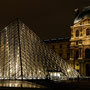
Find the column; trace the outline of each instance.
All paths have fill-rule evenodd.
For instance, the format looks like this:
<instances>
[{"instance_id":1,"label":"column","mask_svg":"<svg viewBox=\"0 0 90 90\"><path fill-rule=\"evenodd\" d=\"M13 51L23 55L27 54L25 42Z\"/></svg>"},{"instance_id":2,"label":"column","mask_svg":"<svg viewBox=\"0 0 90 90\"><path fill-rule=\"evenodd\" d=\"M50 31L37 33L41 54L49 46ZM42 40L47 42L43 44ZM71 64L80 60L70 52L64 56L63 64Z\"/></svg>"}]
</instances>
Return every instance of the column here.
<instances>
[{"instance_id":1,"label":"column","mask_svg":"<svg viewBox=\"0 0 90 90\"><path fill-rule=\"evenodd\" d=\"M79 58L77 59L82 59L83 57L82 53L83 54L82 52L82 48L79 48Z\"/></svg>"},{"instance_id":2,"label":"column","mask_svg":"<svg viewBox=\"0 0 90 90\"><path fill-rule=\"evenodd\" d=\"M81 59L83 59L83 48L81 48Z\"/></svg>"}]
</instances>

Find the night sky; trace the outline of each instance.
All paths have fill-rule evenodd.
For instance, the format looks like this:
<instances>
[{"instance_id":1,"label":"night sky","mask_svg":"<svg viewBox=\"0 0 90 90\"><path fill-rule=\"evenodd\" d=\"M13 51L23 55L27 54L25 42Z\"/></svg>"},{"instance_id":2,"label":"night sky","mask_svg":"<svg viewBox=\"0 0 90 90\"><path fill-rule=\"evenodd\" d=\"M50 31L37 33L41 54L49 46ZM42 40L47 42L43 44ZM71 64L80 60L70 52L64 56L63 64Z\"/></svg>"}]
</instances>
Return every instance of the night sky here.
<instances>
[{"instance_id":1,"label":"night sky","mask_svg":"<svg viewBox=\"0 0 90 90\"><path fill-rule=\"evenodd\" d=\"M73 23L75 15L74 9L78 8L81 9L86 6L89 6L90 4L90 0L0 0L0 29L4 28L7 24L16 18L20 18L28 27L32 28L32 29L41 39L56 38L65 37L69 37L70 35L70 26L74 24Z\"/></svg>"}]
</instances>

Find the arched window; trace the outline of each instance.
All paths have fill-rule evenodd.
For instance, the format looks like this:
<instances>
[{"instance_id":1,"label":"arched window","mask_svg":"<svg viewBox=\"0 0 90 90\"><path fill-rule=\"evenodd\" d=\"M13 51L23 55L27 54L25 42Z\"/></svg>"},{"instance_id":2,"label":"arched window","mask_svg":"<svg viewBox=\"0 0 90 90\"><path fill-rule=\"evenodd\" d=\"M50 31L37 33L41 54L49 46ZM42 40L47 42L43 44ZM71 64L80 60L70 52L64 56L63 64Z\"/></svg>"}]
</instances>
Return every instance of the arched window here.
<instances>
[{"instance_id":1,"label":"arched window","mask_svg":"<svg viewBox=\"0 0 90 90\"><path fill-rule=\"evenodd\" d=\"M88 29L90 28L86 29L86 34L87 36L90 35L90 29Z\"/></svg>"},{"instance_id":2,"label":"arched window","mask_svg":"<svg viewBox=\"0 0 90 90\"><path fill-rule=\"evenodd\" d=\"M90 59L90 49L86 49L85 52L85 57L86 59Z\"/></svg>"},{"instance_id":3,"label":"arched window","mask_svg":"<svg viewBox=\"0 0 90 90\"><path fill-rule=\"evenodd\" d=\"M76 37L80 36L79 35L79 30L76 30Z\"/></svg>"}]
</instances>

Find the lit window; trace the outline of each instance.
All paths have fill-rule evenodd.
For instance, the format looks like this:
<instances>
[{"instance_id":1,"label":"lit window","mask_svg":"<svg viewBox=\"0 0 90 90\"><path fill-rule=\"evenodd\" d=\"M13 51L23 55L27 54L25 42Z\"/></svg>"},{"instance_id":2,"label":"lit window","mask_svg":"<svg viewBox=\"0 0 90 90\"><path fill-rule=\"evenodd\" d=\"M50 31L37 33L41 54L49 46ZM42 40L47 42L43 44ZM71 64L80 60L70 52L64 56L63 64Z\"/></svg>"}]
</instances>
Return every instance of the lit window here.
<instances>
[{"instance_id":1,"label":"lit window","mask_svg":"<svg viewBox=\"0 0 90 90\"><path fill-rule=\"evenodd\" d=\"M79 35L79 30L76 30L76 37L80 36Z\"/></svg>"},{"instance_id":2,"label":"lit window","mask_svg":"<svg viewBox=\"0 0 90 90\"><path fill-rule=\"evenodd\" d=\"M89 27L86 31L86 34L87 36L90 35L90 31Z\"/></svg>"}]
</instances>

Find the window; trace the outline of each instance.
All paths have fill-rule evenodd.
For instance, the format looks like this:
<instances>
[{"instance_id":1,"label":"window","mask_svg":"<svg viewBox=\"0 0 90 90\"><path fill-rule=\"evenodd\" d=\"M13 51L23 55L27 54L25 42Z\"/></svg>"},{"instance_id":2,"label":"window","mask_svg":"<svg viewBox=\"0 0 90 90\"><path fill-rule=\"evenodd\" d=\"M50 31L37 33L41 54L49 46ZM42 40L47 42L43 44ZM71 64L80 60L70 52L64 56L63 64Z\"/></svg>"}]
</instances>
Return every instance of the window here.
<instances>
[{"instance_id":1,"label":"window","mask_svg":"<svg viewBox=\"0 0 90 90\"><path fill-rule=\"evenodd\" d=\"M87 36L90 35L90 31L89 27L86 31L86 34Z\"/></svg>"},{"instance_id":2,"label":"window","mask_svg":"<svg viewBox=\"0 0 90 90\"><path fill-rule=\"evenodd\" d=\"M60 48L62 48L62 44L60 44Z\"/></svg>"},{"instance_id":3,"label":"window","mask_svg":"<svg viewBox=\"0 0 90 90\"><path fill-rule=\"evenodd\" d=\"M76 30L76 37L80 36L79 35L79 30Z\"/></svg>"},{"instance_id":4,"label":"window","mask_svg":"<svg viewBox=\"0 0 90 90\"><path fill-rule=\"evenodd\" d=\"M79 53L77 49L75 59L78 59L79 55Z\"/></svg>"},{"instance_id":5,"label":"window","mask_svg":"<svg viewBox=\"0 0 90 90\"><path fill-rule=\"evenodd\" d=\"M79 70L76 71L79 72Z\"/></svg>"},{"instance_id":6,"label":"window","mask_svg":"<svg viewBox=\"0 0 90 90\"><path fill-rule=\"evenodd\" d=\"M80 39L79 44L82 44L82 40L81 41Z\"/></svg>"},{"instance_id":7,"label":"window","mask_svg":"<svg viewBox=\"0 0 90 90\"><path fill-rule=\"evenodd\" d=\"M88 20L88 23L90 23L90 20Z\"/></svg>"},{"instance_id":8,"label":"window","mask_svg":"<svg viewBox=\"0 0 90 90\"><path fill-rule=\"evenodd\" d=\"M86 59L90 59L90 49L86 49L85 52L85 57Z\"/></svg>"},{"instance_id":9,"label":"window","mask_svg":"<svg viewBox=\"0 0 90 90\"><path fill-rule=\"evenodd\" d=\"M68 43L67 48L70 48L70 45Z\"/></svg>"},{"instance_id":10,"label":"window","mask_svg":"<svg viewBox=\"0 0 90 90\"><path fill-rule=\"evenodd\" d=\"M79 64L75 64L78 66L79 66Z\"/></svg>"},{"instance_id":11,"label":"window","mask_svg":"<svg viewBox=\"0 0 90 90\"><path fill-rule=\"evenodd\" d=\"M68 61L70 57L70 53L67 53L67 59Z\"/></svg>"},{"instance_id":12,"label":"window","mask_svg":"<svg viewBox=\"0 0 90 90\"><path fill-rule=\"evenodd\" d=\"M86 76L90 76L90 64L86 64Z\"/></svg>"},{"instance_id":13,"label":"window","mask_svg":"<svg viewBox=\"0 0 90 90\"><path fill-rule=\"evenodd\" d=\"M55 49L55 46L53 44L52 49Z\"/></svg>"},{"instance_id":14,"label":"window","mask_svg":"<svg viewBox=\"0 0 90 90\"><path fill-rule=\"evenodd\" d=\"M76 45L78 45L78 41L76 41Z\"/></svg>"},{"instance_id":15,"label":"window","mask_svg":"<svg viewBox=\"0 0 90 90\"><path fill-rule=\"evenodd\" d=\"M62 53L60 53L60 57L62 57Z\"/></svg>"}]
</instances>

